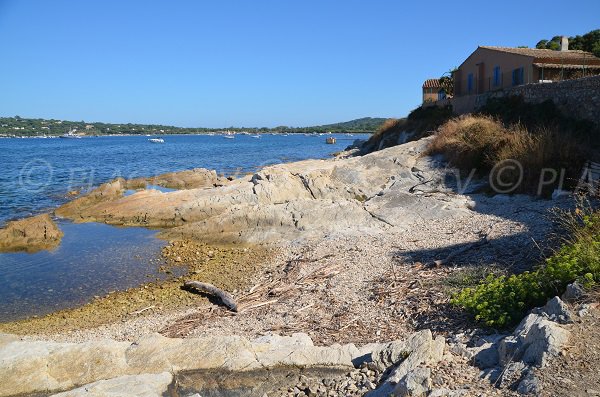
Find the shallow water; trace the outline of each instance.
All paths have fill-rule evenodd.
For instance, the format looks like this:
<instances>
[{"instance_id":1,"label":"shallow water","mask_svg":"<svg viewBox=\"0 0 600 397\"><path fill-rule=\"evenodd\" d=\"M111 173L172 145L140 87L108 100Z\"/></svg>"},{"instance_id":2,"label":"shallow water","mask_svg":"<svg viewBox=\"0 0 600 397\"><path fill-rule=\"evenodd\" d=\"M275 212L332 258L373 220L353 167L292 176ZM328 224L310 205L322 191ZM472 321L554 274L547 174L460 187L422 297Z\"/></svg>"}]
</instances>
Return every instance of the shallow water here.
<instances>
[{"instance_id":1,"label":"shallow water","mask_svg":"<svg viewBox=\"0 0 600 397\"><path fill-rule=\"evenodd\" d=\"M0 139L0 223L50 210L67 201L67 193L71 190L88 189L120 176L131 178L200 167L214 169L221 174L230 175L249 172L266 165L312 158L327 158L333 152L342 150L356 139L365 139L368 135L349 136L336 134L337 144L325 144L325 136L307 136L299 134L286 136L264 135L259 139L239 134L233 139L226 139L221 136L166 136L164 144L150 144L147 137L105 137L74 139ZM57 249L33 254L21 253L0 254L0 323L78 306L114 290L123 290L163 276L158 271L158 263L149 261L158 257L164 242L155 237L156 232L140 228L118 228L101 224L75 224L59 220L59 226L64 232L62 243ZM150 186L161 191L173 190Z\"/></svg>"},{"instance_id":2,"label":"shallow water","mask_svg":"<svg viewBox=\"0 0 600 397\"><path fill-rule=\"evenodd\" d=\"M60 246L52 251L42 251L34 254L22 253L0 254L0 265L0 322L19 319L34 315L42 315L61 309L73 307L86 303L95 296L101 296L111 291L134 287L148 281L165 276L158 272L159 263L149 261L159 257L160 251L165 242L155 237L156 231L139 228L119 228L97 223L77 224L59 220L58 226L64 231L64 237Z\"/></svg>"}]
</instances>

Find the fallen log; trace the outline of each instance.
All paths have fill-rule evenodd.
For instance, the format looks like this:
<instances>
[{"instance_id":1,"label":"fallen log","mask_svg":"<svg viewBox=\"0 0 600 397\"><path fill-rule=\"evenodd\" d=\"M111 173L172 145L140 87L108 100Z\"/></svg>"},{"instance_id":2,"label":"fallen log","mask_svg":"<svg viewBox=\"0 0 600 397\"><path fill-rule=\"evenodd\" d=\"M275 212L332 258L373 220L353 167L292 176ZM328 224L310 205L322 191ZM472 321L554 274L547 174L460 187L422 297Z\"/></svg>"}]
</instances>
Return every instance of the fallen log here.
<instances>
[{"instance_id":1,"label":"fallen log","mask_svg":"<svg viewBox=\"0 0 600 397\"><path fill-rule=\"evenodd\" d=\"M218 297L224 305L232 311L237 312L238 310L238 306L236 302L232 296L227 292L209 283L205 283L196 281L186 281L184 284L184 288L189 289L194 289L206 294Z\"/></svg>"}]
</instances>

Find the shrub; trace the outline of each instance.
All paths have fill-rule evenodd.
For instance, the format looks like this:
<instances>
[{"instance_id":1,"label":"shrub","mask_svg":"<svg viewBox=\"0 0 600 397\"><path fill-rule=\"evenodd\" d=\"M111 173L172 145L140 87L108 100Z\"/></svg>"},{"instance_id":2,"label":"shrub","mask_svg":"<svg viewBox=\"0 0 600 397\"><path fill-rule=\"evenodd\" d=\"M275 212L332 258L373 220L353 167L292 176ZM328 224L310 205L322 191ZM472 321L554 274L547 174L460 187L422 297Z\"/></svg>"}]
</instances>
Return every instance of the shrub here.
<instances>
[{"instance_id":1,"label":"shrub","mask_svg":"<svg viewBox=\"0 0 600 397\"><path fill-rule=\"evenodd\" d=\"M480 321L489 326L499 328L511 325L519 321L531 308L542 305L550 298L563 292L567 284L578 280L589 287L600 282L600 211L579 217L581 225L577 227L571 241L565 244L541 266L531 272L525 272L517 275L499 276L489 275L484 281L474 288L466 288L452 297L451 302L465 309L474 314L476 320Z\"/></svg>"},{"instance_id":2,"label":"shrub","mask_svg":"<svg viewBox=\"0 0 600 397\"><path fill-rule=\"evenodd\" d=\"M468 173L475 169L480 176L488 173L498 164L506 160L514 160L522 164L523 176L516 172L503 174L503 181L515 185L513 192L520 192L549 195L561 181L557 176L555 183L543 185L543 190L539 191L540 180L545 169L553 169L558 176L564 170L564 181L563 188L568 188L575 184L579 177L581 169L589 153L575 139L554 129L546 128L540 129L532 133L519 124L507 126L490 116L478 116L468 115L452 119L441 126L428 148L427 154L444 154L450 164Z\"/></svg>"},{"instance_id":3,"label":"shrub","mask_svg":"<svg viewBox=\"0 0 600 397\"><path fill-rule=\"evenodd\" d=\"M491 116L496 118L501 121L504 125L511 125L518 124L531 131L548 129L560 131L566 135L586 146L597 148L600 147L600 126L594 125L592 121L578 119L565 115L556 105L551 99L540 103L527 103L522 96L509 96L511 97L494 98L490 98L483 107L479 109L478 114Z\"/></svg>"},{"instance_id":4,"label":"shrub","mask_svg":"<svg viewBox=\"0 0 600 397\"><path fill-rule=\"evenodd\" d=\"M411 134L410 140L416 140L434 133L437 128L452 117L452 111L451 107L443 107L432 106L428 107L420 107L412 111L407 118L399 119L388 119L379 129L363 146L362 151L366 153L397 145L401 134L406 133Z\"/></svg>"}]
</instances>

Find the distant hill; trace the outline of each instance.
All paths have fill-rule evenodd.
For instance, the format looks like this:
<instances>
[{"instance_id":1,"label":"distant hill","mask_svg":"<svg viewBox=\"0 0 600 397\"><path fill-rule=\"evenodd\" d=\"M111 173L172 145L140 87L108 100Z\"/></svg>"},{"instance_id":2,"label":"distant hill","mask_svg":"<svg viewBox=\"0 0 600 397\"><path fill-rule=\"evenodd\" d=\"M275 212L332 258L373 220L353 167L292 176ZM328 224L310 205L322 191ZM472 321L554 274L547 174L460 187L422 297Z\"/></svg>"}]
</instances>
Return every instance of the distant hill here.
<instances>
[{"instance_id":1,"label":"distant hill","mask_svg":"<svg viewBox=\"0 0 600 397\"><path fill-rule=\"evenodd\" d=\"M383 123L387 119L367 117L340 123L307 127L295 127L281 126L273 128L252 128L240 127L218 128L188 128L150 124L134 124L130 123L124 124L77 121L72 121L49 119L33 119L16 116L14 117L0 117L0 136L52 136L61 135L71 131L85 135L142 135L195 134L221 131L225 130L234 131L297 133L320 132L375 132Z\"/></svg>"},{"instance_id":2,"label":"distant hill","mask_svg":"<svg viewBox=\"0 0 600 397\"><path fill-rule=\"evenodd\" d=\"M379 118L365 117L349 121L319 126L314 128L334 130L355 131L374 132L388 119L384 118Z\"/></svg>"}]
</instances>

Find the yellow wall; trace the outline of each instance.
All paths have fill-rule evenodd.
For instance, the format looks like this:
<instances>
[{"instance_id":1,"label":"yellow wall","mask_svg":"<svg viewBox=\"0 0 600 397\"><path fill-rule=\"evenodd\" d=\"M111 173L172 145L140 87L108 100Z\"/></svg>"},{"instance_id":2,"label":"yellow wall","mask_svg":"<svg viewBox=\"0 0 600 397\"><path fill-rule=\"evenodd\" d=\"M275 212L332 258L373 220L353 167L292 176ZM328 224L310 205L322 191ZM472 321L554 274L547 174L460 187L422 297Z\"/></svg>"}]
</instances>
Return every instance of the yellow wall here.
<instances>
[{"instance_id":1,"label":"yellow wall","mask_svg":"<svg viewBox=\"0 0 600 397\"><path fill-rule=\"evenodd\" d=\"M478 48L474 53L470 55L460 67L458 72L455 76L455 96L471 95L503 88L507 88L512 86L512 70L522 67L524 68L523 76L525 84L537 81L537 76L534 76L533 59L532 57L527 56L496 51L483 48ZM500 66L500 80L498 85L494 85L494 67ZM468 74L473 73L473 84L472 91L468 93ZM482 68L477 64L484 63ZM483 68L483 76L480 72Z\"/></svg>"}]
</instances>

